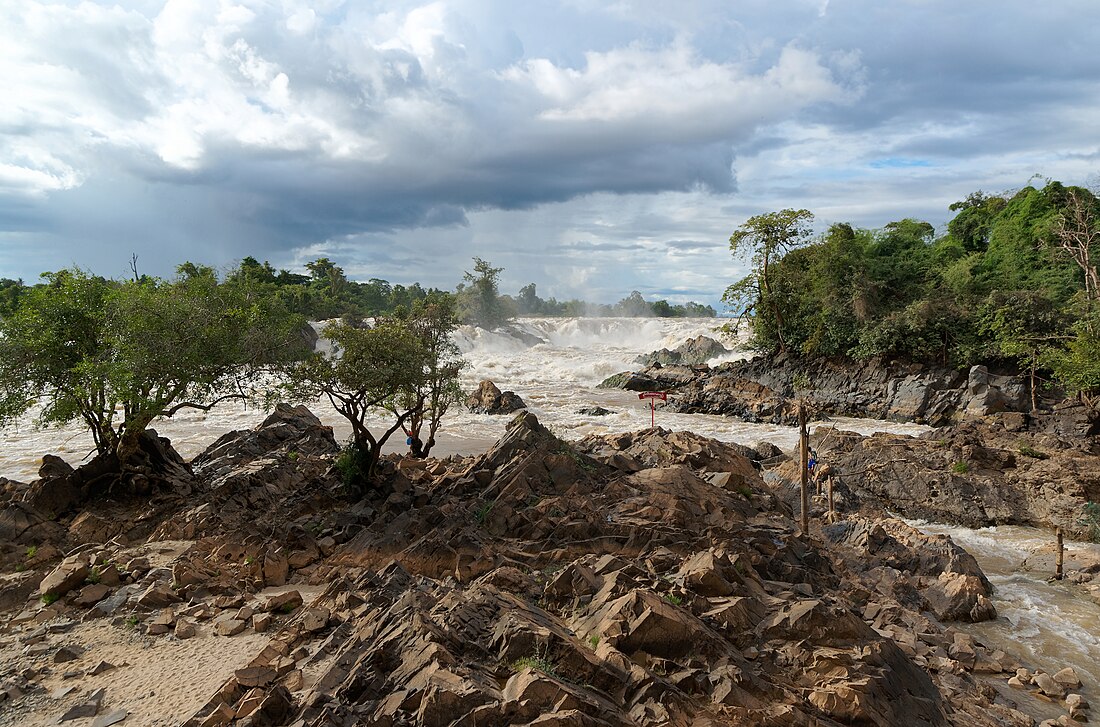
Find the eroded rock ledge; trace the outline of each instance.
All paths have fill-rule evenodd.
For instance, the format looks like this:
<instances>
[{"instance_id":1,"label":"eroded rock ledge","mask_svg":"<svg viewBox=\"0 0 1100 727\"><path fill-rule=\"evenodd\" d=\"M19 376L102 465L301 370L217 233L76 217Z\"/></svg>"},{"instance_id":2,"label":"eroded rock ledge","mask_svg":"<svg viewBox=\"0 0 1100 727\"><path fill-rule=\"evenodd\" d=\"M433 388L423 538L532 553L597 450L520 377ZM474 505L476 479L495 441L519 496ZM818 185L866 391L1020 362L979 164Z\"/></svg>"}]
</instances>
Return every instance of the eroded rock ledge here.
<instances>
[{"instance_id":1,"label":"eroded rock ledge","mask_svg":"<svg viewBox=\"0 0 1100 727\"><path fill-rule=\"evenodd\" d=\"M154 505L113 504L124 533L154 532L151 543L99 539L97 532L58 525L53 556L24 571L0 635L0 683L14 713L28 715L60 677L44 667L64 645L73 672L98 670L96 647L82 636L101 618L128 639L139 633L152 649L162 639L261 639L253 657L227 673L183 721L189 725L329 727L349 725L621 725L788 724L1027 725L1033 721L975 675L1016 675L1013 656L985 647L950 621L993 618L988 582L972 559L948 539L925 536L895 520L863 516L799 534L783 494L764 482L744 448L661 429L587 439L576 446L558 439L527 412L514 418L500 442L482 456L439 460L387 459L384 482L364 499L349 501L327 466L334 456L331 435L307 411L283 409L256 429L224 437L195 462L187 497ZM108 686L104 704L111 709L144 709L118 698ZM120 681L134 667L115 664ZM137 530L132 521L157 521Z\"/></svg>"},{"instance_id":2,"label":"eroded rock ledge","mask_svg":"<svg viewBox=\"0 0 1100 727\"><path fill-rule=\"evenodd\" d=\"M677 394L669 405L675 412L731 415L748 422L797 423L796 398L804 398L816 416L846 416L926 423L937 426L969 418L1007 412L1022 414L1030 410L1030 394L1024 377L995 375L979 365L966 372L917 364L885 363L879 360L860 362L802 359L783 354L721 364L713 368L703 365L655 365L636 372L625 372L607 379L599 386L641 391L666 389ZM1072 424L1074 432L1084 434L1100 431L1100 425L1087 415Z\"/></svg>"}]
</instances>

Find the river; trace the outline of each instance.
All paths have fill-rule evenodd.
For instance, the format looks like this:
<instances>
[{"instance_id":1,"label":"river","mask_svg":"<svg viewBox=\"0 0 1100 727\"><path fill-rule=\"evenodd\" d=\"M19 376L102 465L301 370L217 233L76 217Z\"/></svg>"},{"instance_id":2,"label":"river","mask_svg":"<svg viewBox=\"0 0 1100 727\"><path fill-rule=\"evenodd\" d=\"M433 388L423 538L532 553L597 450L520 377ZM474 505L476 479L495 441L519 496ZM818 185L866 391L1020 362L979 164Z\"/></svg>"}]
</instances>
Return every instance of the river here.
<instances>
[{"instance_id":1,"label":"river","mask_svg":"<svg viewBox=\"0 0 1100 727\"><path fill-rule=\"evenodd\" d=\"M516 328L543 341L533 346L513 336L462 326L454 338L471 366L463 373L466 390L472 390L480 379L492 379L501 389L515 390L544 424L566 439L578 439L588 434L637 430L649 426L650 409L632 393L595 388L606 376L634 368L634 357L663 347L672 348L697 335L718 336L716 319L533 318L519 320ZM988 645L1001 648L1033 667L1052 671L1071 664L1087 684L1100 684L1100 670L1095 660L1100 653L1100 606L1075 595L1067 585L1046 583L1046 574L1021 569L1023 560L1051 545L1051 535L1035 529L1002 527L977 530L923 523L925 532L945 533L974 554L996 588L996 606L1000 616L995 622L965 627ZM37 430L28 418L5 431L0 475L24 481L34 477L42 454L54 453L76 464L92 449L89 437L77 426ZM155 425L185 457L193 457L226 431L254 426L264 416L264 411L227 403L207 413L189 411ZM657 410L657 424L672 430L689 430L724 441L753 445L765 440L787 450L797 443L797 430L791 427L745 423L718 416L679 414ZM484 452L502 433L509 417L474 415L457 406L445 419L436 454ZM824 425L866 433L880 431L919 433L926 427L880 421L839 419ZM349 433L348 425L325 404L316 401L310 407L345 440ZM735 350L711 363L745 357L744 340L725 343ZM614 412L602 417L579 414L578 410L597 404ZM393 442L391 449L403 449L403 442ZM1087 547L1070 543L1070 549Z\"/></svg>"}]
</instances>

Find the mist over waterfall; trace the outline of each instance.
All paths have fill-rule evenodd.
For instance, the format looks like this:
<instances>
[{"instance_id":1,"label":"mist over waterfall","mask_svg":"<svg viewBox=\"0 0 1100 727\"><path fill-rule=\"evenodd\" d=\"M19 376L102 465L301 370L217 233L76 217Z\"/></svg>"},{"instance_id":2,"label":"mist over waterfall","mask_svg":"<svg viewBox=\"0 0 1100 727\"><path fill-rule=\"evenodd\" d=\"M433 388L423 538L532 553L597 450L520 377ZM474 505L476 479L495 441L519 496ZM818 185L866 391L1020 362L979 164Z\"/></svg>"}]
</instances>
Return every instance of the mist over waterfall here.
<instances>
[{"instance_id":1,"label":"mist over waterfall","mask_svg":"<svg viewBox=\"0 0 1100 727\"><path fill-rule=\"evenodd\" d=\"M566 439L578 439L588 434L638 430L649 426L649 408L634 392L595 388L608 376L639 367L634 358L661 348L673 348L699 335L720 339L732 352L712 360L710 364L750 356L745 339L731 340L719 331L723 321L712 318L522 318L506 329L492 331L461 325L453 336L469 364L462 377L463 387L471 392L483 378L491 380L500 388L517 392L541 421ZM25 481L35 477L42 455L55 454L76 465L93 449L89 435L77 425L48 429L35 429L32 414L7 432L7 452L0 475ZM227 401L208 412L185 410L170 419L154 422L154 428L169 439L184 457L194 457L224 432L254 427L264 418L264 410ZM667 429L688 430L723 440L751 444L766 440L785 448L794 446L798 433L790 427L765 424L750 424L719 416L678 414L657 410L657 424ZM502 435L510 417L472 414L459 404L446 415L435 454L474 453L484 450ZM345 441L351 432L345 420L337 415L326 400L307 404L327 424L334 428L337 438ZM920 426L875 421L845 420L838 425L859 431L922 431ZM613 413L600 417L577 413L581 408L600 406ZM388 451L405 451L404 439L393 437ZM328 343L322 339L317 346L321 351ZM385 424L380 416L373 423Z\"/></svg>"}]
</instances>

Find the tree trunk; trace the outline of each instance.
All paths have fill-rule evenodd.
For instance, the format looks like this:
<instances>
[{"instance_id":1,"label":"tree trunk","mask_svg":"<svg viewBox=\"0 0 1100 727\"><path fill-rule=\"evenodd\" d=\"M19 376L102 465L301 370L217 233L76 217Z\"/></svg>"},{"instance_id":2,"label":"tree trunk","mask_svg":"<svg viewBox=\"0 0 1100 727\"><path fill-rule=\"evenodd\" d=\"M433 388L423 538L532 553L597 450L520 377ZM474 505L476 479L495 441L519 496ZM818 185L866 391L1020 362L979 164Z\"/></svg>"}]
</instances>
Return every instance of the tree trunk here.
<instances>
[{"instance_id":1,"label":"tree trunk","mask_svg":"<svg viewBox=\"0 0 1100 727\"><path fill-rule=\"evenodd\" d=\"M1036 373L1036 361L1034 355L1031 360L1030 373L1030 389L1031 409L1032 415L1038 411L1037 400Z\"/></svg>"},{"instance_id":2,"label":"tree trunk","mask_svg":"<svg viewBox=\"0 0 1100 727\"><path fill-rule=\"evenodd\" d=\"M804 401L799 403L800 449L801 474L800 483L801 527L803 537L809 537L809 498L808 475L808 435Z\"/></svg>"}]
</instances>

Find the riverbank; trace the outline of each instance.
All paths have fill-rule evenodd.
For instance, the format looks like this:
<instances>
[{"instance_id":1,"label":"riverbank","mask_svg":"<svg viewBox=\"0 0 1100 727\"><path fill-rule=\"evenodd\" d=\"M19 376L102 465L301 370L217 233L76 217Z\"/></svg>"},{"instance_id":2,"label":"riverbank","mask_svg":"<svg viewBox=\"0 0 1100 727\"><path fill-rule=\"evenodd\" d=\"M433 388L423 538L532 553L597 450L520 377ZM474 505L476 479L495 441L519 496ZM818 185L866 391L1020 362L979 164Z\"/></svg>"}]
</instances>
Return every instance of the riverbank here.
<instances>
[{"instance_id":1,"label":"riverbank","mask_svg":"<svg viewBox=\"0 0 1100 727\"><path fill-rule=\"evenodd\" d=\"M216 724L253 712L272 724L323 724L324 713L380 723L451 724L458 715L483 722L586 724L685 724L707 719L736 724L867 721L878 724L1031 724L1027 709L983 684L1038 666L971 635L969 622L995 618L994 591L975 561L947 539L926 537L895 519L854 515L833 526L815 519L809 538L799 534L786 489L767 485L747 449L692 434L655 430L591 437L576 445L560 440L527 413L510 420L505 435L481 456L428 460L386 459L382 487L350 499L330 467L338 447L331 431L306 410L282 408L255 431L240 431L192 462L193 475L143 501L95 500L50 520L9 502L2 512L24 516L19 546L5 549L3 601L8 604L0 644L9 659L0 669L10 724L35 724L95 700L94 688L106 688L95 712L125 711L148 724L150 701L93 673L125 675L178 641L205 645L186 649L193 673L222 674L190 714L158 715L165 723ZM242 650L240 664L209 661L220 643ZM134 651L108 645L118 641L146 644Z\"/></svg>"}]
</instances>

